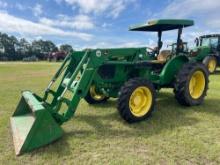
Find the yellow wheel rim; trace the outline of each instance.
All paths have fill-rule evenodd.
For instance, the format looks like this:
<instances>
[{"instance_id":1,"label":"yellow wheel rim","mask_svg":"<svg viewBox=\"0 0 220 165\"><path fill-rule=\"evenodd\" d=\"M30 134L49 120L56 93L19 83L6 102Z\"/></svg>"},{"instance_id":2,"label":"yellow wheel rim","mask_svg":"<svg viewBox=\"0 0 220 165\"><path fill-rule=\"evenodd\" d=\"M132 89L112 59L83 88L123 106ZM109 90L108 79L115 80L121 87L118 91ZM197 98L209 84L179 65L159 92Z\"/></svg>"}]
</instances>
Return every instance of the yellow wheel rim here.
<instances>
[{"instance_id":1,"label":"yellow wheel rim","mask_svg":"<svg viewBox=\"0 0 220 165\"><path fill-rule=\"evenodd\" d=\"M217 64L215 59L213 59L209 61L208 65L208 69L210 73L213 73L215 71L216 67Z\"/></svg>"},{"instance_id":2,"label":"yellow wheel rim","mask_svg":"<svg viewBox=\"0 0 220 165\"><path fill-rule=\"evenodd\" d=\"M150 109L152 104L153 98L152 94L149 88L142 86L143 87L139 87L133 91L132 95L130 96L129 103L129 107L131 111L132 114L137 117L141 117L148 113Z\"/></svg>"},{"instance_id":3,"label":"yellow wheel rim","mask_svg":"<svg viewBox=\"0 0 220 165\"><path fill-rule=\"evenodd\" d=\"M201 97L204 91L206 83L205 77L203 72L201 71L196 71L192 76L189 83L189 90L190 94L193 99L197 99Z\"/></svg>"},{"instance_id":4,"label":"yellow wheel rim","mask_svg":"<svg viewBox=\"0 0 220 165\"><path fill-rule=\"evenodd\" d=\"M95 85L92 85L90 88L90 94L93 99L97 101L103 100L105 97L105 95L101 94L96 91L96 89Z\"/></svg>"}]
</instances>

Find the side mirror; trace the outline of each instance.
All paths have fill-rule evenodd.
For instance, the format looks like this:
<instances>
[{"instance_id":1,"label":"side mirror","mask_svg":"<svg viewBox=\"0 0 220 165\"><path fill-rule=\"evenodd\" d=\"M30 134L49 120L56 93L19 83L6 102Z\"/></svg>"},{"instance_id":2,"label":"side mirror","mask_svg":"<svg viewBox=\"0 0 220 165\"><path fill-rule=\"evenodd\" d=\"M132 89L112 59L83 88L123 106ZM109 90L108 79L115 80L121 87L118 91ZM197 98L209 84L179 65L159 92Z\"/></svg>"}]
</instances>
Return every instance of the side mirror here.
<instances>
[{"instance_id":1,"label":"side mirror","mask_svg":"<svg viewBox=\"0 0 220 165\"><path fill-rule=\"evenodd\" d=\"M199 38L196 38L195 41L194 41L197 47L199 46Z\"/></svg>"}]
</instances>

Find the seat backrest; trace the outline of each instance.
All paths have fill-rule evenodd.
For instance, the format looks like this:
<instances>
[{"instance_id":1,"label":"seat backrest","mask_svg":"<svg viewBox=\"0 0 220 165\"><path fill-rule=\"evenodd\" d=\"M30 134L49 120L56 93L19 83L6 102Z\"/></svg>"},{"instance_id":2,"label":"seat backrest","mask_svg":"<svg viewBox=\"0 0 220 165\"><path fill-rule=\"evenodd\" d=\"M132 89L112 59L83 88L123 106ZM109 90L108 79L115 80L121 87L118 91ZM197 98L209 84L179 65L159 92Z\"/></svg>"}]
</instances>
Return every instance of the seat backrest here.
<instances>
[{"instance_id":1,"label":"seat backrest","mask_svg":"<svg viewBox=\"0 0 220 165\"><path fill-rule=\"evenodd\" d=\"M169 56L170 58L171 52L170 50L162 50L157 57L157 60L160 61L166 62L168 59Z\"/></svg>"}]
</instances>

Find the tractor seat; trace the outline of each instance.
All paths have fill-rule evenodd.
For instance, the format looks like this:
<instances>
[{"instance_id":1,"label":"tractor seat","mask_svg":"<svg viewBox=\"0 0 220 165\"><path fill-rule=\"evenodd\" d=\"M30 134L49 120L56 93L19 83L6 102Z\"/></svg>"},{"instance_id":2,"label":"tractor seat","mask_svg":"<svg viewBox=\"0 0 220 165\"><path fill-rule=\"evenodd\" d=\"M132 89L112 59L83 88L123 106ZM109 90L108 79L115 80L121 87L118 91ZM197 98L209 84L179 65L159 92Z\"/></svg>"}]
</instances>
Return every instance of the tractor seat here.
<instances>
[{"instance_id":1,"label":"tractor seat","mask_svg":"<svg viewBox=\"0 0 220 165\"><path fill-rule=\"evenodd\" d=\"M164 66L171 55L171 51L169 50L163 50L163 52L162 50L158 56L157 55L157 60L151 60L139 62L137 64L138 66L153 67L160 68Z\"/></svg>"},{"instance_id":2,"label":"tractor seat","mask_svg":"<svg viewBox=\"0 0 220 165\"><path fill-rule=\"evenodd\" d=\"M157 60L155 60L149 61L152 63L161 64L165 64L170 56L171 55L171 51L169 50L162 50L158 56L157 55Z\"/></svg>"}]
</instances>

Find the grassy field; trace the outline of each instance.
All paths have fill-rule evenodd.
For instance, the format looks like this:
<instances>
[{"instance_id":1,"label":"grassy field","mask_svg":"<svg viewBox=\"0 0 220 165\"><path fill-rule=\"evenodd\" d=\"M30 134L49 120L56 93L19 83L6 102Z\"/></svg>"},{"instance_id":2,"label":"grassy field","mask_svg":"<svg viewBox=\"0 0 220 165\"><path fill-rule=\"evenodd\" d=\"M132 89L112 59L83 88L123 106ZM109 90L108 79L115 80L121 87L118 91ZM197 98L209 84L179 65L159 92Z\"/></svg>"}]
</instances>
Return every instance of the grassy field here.
<instances>
[{"instance_id":1,"label":"grassy field","mask_svg":"<svg viewBox=\"0 0 220 165\"><path fill-rule=\"evenodd\" d=\"M12 114L20 97L20 91L27 89L31 90L37 93L41 93L48 83L51 77L60 64L51 63L31 63L27 64L23 63L0 63L0 164L62 164L159 164L220 164L220 74L210 76L210 87L206 100L202 106L188 108L180 106L175 100L173 95L172 90L162 90L158 96L156 110L150 119L137 124L130 125L124 122L120 117L116 109L116 100L110 100L106 105L90 106L82 100L77 110L74 118L62 126L66 134L55 143L18 157L15 156L10 129L9 118Z\"/></svg>"}]
</instances>

